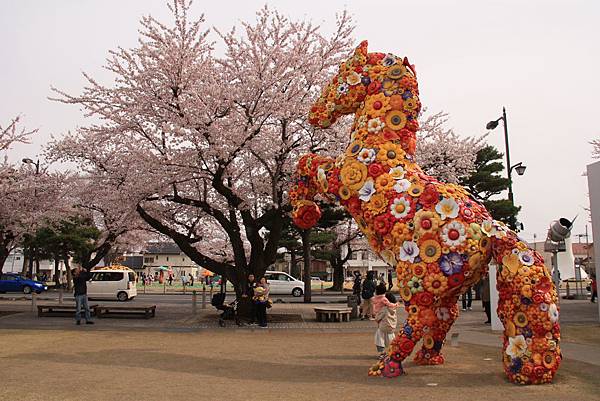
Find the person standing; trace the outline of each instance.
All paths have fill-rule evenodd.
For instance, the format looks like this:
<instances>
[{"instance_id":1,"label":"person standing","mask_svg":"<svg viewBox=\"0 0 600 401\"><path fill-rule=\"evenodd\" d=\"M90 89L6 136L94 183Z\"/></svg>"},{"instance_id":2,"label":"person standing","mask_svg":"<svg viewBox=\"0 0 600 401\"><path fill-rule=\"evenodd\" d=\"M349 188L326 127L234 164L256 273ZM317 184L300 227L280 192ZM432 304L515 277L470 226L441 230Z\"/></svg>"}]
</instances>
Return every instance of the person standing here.
<instances>
[{"instance_id":1,"label":"person standing","mask_svg":"<svg viewBox=\"0 0 600 401\"><path fill-rule=\"evenodd\" d=\"M256 306L254 302L254 290L256 286L255 280L255 276L253 274L249 274L247 280L242 297L245 298L249 298L250 302L250 318L249 325L255 325L258 319L256 313Z\"/></svg>"},{"instance_id":2,"label":"person standing","mask_svg":"<svg viewBox=\"0 0 600 401\"><path fill-rule=\"evenodd\" d=\"M256 306L256 313L259 325L262 329L267 327L267 316L266 314L267 304L269 301L269 286L265 277L262 277L257 285L254 289L254 295L253 299Z\"/></svg>"},{"instance_id":3,"label":"person standing","mask_svg":"<svg viewBox=\"0 0 600 401\"><path fill-rule=\"evenodd\" d=\"M372 302L372 298L375 293L376 284L374 278L374 271L367 271L367 275L365 279L362 284L361 296L363 300L361 306L363 313L363 320L366 319L374 320L373 307Z\"/></svg>"},{"instance_id":4,"label":"person standing","mask_svg":"<svg viewBox=\"0 0 600 401\"><path fill-rule=\"evenodd\" d=\"M194 285L194 277L191 272L190 274L189 272L189 276L190 286L193 287Z\"/></svg>"},{"instance_id":5,"label":"person standing","mask_svg":"<svg viewBox=\"0 0 600 401\"><path fill-rule=\"evenodd\" d=\"M360 271L356 270L355 272L354 270L354 280L352 289L353 291L353 295L360 296L361 290L361 285L362 277Z\"/></svg>"},{"instance_id":6,"label":"person standing","mask_svg":"<svg viewBox=\"0 0 600 401\"><path fill-rule=\"evenodd\" d=\"M391 291L393 284L392 269L388 269L387 275L388 283L388 291Z\"/></svg>"},{"instance_id":7,"label":"person standing","mask_svg":"<svg viewBox=\"0 0 600 401\"><path fill-rule=\"evenodd\" d=\"M173 277L174 276L170 273L168 277L168 280L169 286L172 286Z\"/></svg>"},{"instance_id":8,"label":"person standing","mask_svg":"<svg viewBox=\"0 0 600 401\"><path fill-rule=\"evenodd\" d=\"M461 298L462 304L462 311L471 310L472 302L472 289L470 286L462 296Z\"/></svg>"},{"instance_id":9,"label":"person standing","mask_svg":"<svg viewBox=\"0 0 600 401\"><path fill-rule=\"evenodd\" d=\"M486 276L481 282L482 286L481 291L481 296L483 305L487 318L485 324L491 324L491 316L490 293L490 287L489 278L486 274Z\"/></svg>"},{"instance_id":10,"label":"person standing","mask_svg":"<svg viewBox=\"0 0 600 401\"><path fill-rule=\"evenodd\" d=\"M95 324L91 320L91 316L88 303L87 294L87 281L91 279L91 275L88 271L79 267L72 270L74 289L74 296L76 303L76 313L75 317L77 326L81 324L81 313L83 308L86 324Z\"/></svg>"}]
</instances>

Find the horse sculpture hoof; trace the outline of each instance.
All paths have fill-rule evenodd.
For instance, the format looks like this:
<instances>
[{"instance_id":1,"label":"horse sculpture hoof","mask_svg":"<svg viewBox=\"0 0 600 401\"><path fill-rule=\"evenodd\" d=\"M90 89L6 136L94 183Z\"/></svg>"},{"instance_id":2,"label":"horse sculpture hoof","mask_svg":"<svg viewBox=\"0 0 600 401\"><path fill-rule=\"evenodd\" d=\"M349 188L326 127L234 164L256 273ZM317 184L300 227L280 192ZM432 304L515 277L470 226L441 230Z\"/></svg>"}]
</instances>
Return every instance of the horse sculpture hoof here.
<instances>
[{"instance_id":1,"label":"horse sculpture hoof","mask_svg":"<svg viewBox=\"0 0 600 401\"><path fill-rule=\"evenodd\" d=\"M388 356L380 360L371 367L368 373L369 376L378 376L382 377L391 378L397 377L405 373L402 367L401 362L394 360Z\"/></svg>"}]
</instances>

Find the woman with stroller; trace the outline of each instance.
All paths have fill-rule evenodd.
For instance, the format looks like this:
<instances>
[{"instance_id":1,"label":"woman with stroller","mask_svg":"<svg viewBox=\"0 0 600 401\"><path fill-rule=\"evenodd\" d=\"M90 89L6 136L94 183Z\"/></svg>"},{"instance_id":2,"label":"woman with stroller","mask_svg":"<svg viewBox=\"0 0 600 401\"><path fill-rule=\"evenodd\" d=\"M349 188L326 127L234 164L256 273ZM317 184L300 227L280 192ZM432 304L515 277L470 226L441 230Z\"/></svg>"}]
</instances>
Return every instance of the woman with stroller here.
<instances>
[{"instance_id":1,"label":"woman with stroller","mask_svg":"<svg viewBox=\"0 0 600 401\"><path fill-rule=\"evenodd\" d=\"M254 294L253 299L255 306L258 323L261 328L267 328L267 318L266 311L269 300L269 285L265 277L262 277L257 285L254 289Z\"/></svg>"}]
</instances>

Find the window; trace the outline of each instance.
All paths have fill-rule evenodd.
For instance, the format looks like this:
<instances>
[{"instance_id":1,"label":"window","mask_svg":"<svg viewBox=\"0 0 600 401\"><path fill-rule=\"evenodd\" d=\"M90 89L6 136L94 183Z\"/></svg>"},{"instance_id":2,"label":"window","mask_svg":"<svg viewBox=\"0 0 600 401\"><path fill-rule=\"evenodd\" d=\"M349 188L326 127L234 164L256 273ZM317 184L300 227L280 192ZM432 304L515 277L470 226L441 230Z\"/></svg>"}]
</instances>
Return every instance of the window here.
<instances>
[{"instance_id":1,"label":"window","mask_svg":"<svg viewBox=\"0 0 600 401\"><path fill-rule=\"evenodd\" d=\"M2 281L13 281L17 280L17 277L13 275L5 275L7 274L1 276L1 278Z\"/></svg>"},{"instance_id":2,"label":"window","mask_svg":"<svg viewBox=\"0 0 600 401\"><path fill-rule=\"evenodd\" d=\"M276 279L282 281L289 281L289 277L287 275L283 274L278 274Z\"/></svg>"},{"instance_id":3,"label":"window","mask_svg":"<svg viewBox=\"0 0 600 401\"><path fill-rule=\"evenodd\" d=\"M16 256L15 259L15 260L19 260L22 258L20 256Z\"/></svg>"},{"instance_id":4,"label":"window","mask_svg":"<svg viewBox=\"0 0 600 401\"><path fill-rule=\"evenodd\" d=\"M166 260L167 261L169 261L169 257L167 255Z\"/></svg>"},{"instance_id":5,"label":"window","mask_svg":"<svg viewBox=\"0 0 600 401\"><path fill-rule=\"evenodd\" d=\"M131 282L135 282L135 274L136 273L130 272L128 274L128 280Z\"/></svg>"},{"instance_id":6,"label":"window","mask_svg":"<svg viewBox=\"0 0 600 401\"><path fill-rule=\"evenodd\" d=\"M144 259L144 263L153 263L154 261L154 257L145 257Z\"/></svg>"},{"instance_id":7,"label":"window","mask_svg":"<svg viewBox=\"0 0 600 401\"><path fill-rule=\"evenodd\" d=\"M97 272L92 276L92 280L95 281L119 281L123 279L123 273L121 272Z\"/></svg>"},{"instance_id":8,"label":"window","mask_svg":"<svg viewBox=\"0 0 600 401\"><path fill-rule=\"evenodd\" d=\"M185 257L182 257L182 261L185 261Z\"/></svg>"}]
</instances>

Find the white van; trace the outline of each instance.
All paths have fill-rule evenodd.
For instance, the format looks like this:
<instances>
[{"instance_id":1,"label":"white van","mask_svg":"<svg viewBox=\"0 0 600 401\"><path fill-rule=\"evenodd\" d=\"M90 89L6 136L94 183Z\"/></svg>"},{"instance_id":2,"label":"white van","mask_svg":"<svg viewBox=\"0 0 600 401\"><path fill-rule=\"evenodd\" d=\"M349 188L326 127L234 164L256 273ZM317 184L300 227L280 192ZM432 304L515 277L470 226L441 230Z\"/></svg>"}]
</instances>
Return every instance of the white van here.
<instances>
[{"instance_id":1,"label":"white van","mask_svg":"<svg viewBox=\"0 0 600 401\"><path fill-rule=\"evenodd\" d=\"M91 270L92 277L87 286L87 290L88 298L97 298L116 299L123 302L134 298L137 294L136 281L134 272L129 270Z\"/></svg>"},{"instance_id":2,"label":"white van","mask_svg":"<svg viewBox=\"0 0 600 401\"><path fill-rule=\"evenodd\" d=\"M277 271L265 271L265 277L270 287L270 294L275 294L292 295L296 297L299 297L303 295L304 283L303 281L298 280L286 273Z\"/></svg>"}]
</instances>

